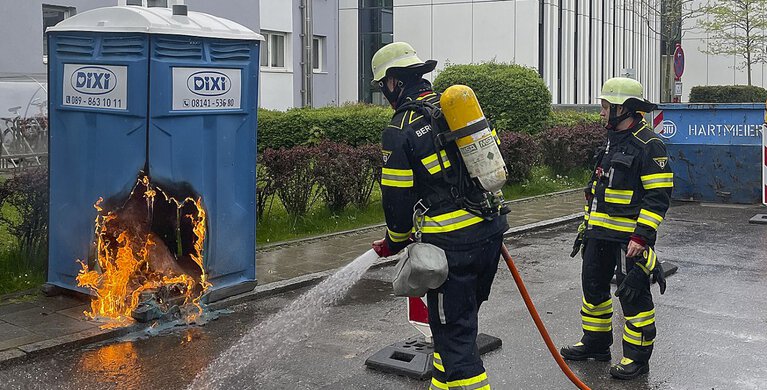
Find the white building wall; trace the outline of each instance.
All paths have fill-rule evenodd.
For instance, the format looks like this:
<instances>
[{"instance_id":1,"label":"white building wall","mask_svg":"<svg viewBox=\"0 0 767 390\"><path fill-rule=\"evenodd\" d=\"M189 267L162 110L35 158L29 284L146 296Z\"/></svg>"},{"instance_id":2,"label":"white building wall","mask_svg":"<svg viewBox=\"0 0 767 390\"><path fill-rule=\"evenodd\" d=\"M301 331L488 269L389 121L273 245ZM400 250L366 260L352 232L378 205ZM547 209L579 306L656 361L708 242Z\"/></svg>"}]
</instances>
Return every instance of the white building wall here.
<instances>
[{"instance_id":1,"label":"white building wall","mask_svg":"<svg viewBox=\"0 0 767 390\"><path fill-rule=\"evenodd\" d=\"M659 39L647 26L646 17L632 16L629 0L544 0L518 0L498 1L476 0L394 0L394 40L410 42L423 59L436 59L439 63L437 70L427 77L432 78L449 63L475 63L487 61L511 62L539 69L542 62L541 76L551 91L554 103L594 104L605 79L618 76L623 68L633 68L637 78L646 86L648 99L657 100L660 92L659 71ZM356 100L359 92L358 48L358 5L356 0L339 0L339 101ZM538 33L543 22L543 35ZM577 19L578 35L574 34ZM562 8L562 17L560 22L560 3ZM539 49L544 55L540 60Z\"/></svg>"},{"instance_id":2,"label":"white building wall","mask_svg":"<svg viewBox=\"0 0 767 390\"><path fill-rule=\"evenodd\" d=\"M689 94L692 87L704 85L747 85L747 70L741 67L742 61L736 56L709 55L702 52L708 48L709 34L705 31L699 28L697 18L684 21L683 29L685 33L681 42L685 53L685 70L682 78L683 86L682 102L689 102ZM752 67L752 84L756 86L767 87L767 64L758 64ZM704 1L698 1L696 5L704 4ZM708 18L708 14L701 17Z\"/></svg>"},{"instance_id":3,"label":"white building wall","mask_svg":"<svg viewBox=\"0 0 767 390\"><path fill-rule=\"evenodd\" d=\"M259 105L263 108L283 110L294 107L294 99L293 92L294 88L293 73L300 70L293 61L293 43L292 35L293 25L292 2L283 0L260 0L260 26L261 30L288 33L285 42L286 47L285 62L286 70L272 70L261 67L261 75L259 95Z\"/></svg>"},{"instance_id":4,"label":"white building wall","mask_svg":"<svg viewBox=\"0 0 767 390\"><path fill-rule=\"evenodd\" d=\"M338 84L338 94L340 102L358 102L360 78L358 52L359 41L358 0L339 0L338 21L339 25L338 32Z\"/></svg>"}]
</instances>

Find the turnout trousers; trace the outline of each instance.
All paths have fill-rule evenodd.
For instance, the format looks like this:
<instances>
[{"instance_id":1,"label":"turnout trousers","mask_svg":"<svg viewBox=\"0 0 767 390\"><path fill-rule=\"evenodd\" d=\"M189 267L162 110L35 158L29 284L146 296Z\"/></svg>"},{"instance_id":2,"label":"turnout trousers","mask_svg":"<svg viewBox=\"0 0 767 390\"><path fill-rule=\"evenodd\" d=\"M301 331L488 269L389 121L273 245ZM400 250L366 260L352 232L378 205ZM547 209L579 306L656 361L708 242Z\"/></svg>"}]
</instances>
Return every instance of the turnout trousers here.
<instances>
[{"instance_id":1,"label":"turnout trousers","mask_svg":"<svg viewBox=\"0 0 767 390\"><path fill-rule=\"evenodd\" d=\"M582 278L583 299L581 311L583 335L581 342L590 348L597 349L609 348L613 343L612 325L613 303L610 287L611 278L616 275L619 286L624 276L631 268L636 266L633 258L625 259L626 243L588 238L583 249ZM620 300L625 320L623 328L623 356L638 362L646 362L650 359L656 334L654 306L650 289L650 281L648 277L639 297L631 302Z\"/></svg>"},{"instance_id":2,"label":"turnout trousers","mask_svg":"<svg viewBox=\"0 0 767 390\"><path fill-rule=\"evenodd\" d=\"M442 286L427 293L428 313L434 348L433 375L429 389L440 390L450 389L475 390L489 390L490 386L476 342L478 331L478 311L481 304L488 299L492 283L498 267L503 236L498 235L473 245L469 249L455 250L445 249L449 267L448 277Z\"/></svg>"}]
</instances>

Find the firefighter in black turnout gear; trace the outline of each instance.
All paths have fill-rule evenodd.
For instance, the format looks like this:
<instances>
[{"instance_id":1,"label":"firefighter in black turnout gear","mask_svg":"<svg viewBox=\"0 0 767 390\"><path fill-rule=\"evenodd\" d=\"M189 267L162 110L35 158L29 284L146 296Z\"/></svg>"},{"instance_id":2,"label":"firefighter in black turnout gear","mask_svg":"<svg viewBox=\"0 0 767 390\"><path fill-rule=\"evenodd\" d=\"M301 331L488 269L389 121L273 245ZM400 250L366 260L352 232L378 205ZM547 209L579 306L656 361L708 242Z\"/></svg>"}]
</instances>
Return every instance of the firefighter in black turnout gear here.
<instances>
[{"instance_id":1,"label":"firefighter in black turnout gear","mask_svg":"<svg viewBox=\"0 0 767 390\"><path fill-rule=\"evenodd\" d=\"M466 170L454 142L441 148L435 143L436 129L429 112L418 108L425 106L439 107L440 96L422 76L435 68L436 61L421 61L412 47L405 42L395 42L384 47L375 54L372 60L374 79L396 112L382 135L383 168L381 181L382 199L387 227L386 238L372 244L380 256L396 254L411 242L411 232L420 230L422 241L437 246L445 251L448 264L448 278L440 287L427 292L428 315L434 343L433 376L430 389L491 389L476 343L479 306L488 298L499 260L503 233L509 228L506 219L496 206L495 213L482 214L462 206L460 198L471 198L476 188L470 186ZM421 228L414 229L414 210L425 212ZM466 186L456 185L457 180L466 180Z\"/></svg>"},{"instance_id":2,"label":"firefighter in black turnout gear","mask_svg":"<svg viewBox=\"0 0 767 390\"><path fill-rule=\"evenodd\" d=\"M601 116L607 120L608 139L605 147L597 154L597 164L586 191L585 220L579 230L572 256L580 251L582 255L582 284L583 294L581 312L583 336L580 342L561 349L562 357L571 360L585 360L591 358L603 361L611 361L613 299L610 294L610 282L613 275L617 276L618 288L615 295L619 297L625 320L622 330L623 358L610 368L610 375L620 379L632 379L649 371L649 362L656 336L655 311L650 289L651 279L657 280L662 294L665 290L665 281L662 268L654 250L657 232L668 208L673 185L673 176L665 145L644 120L641 113L652 111L656 106L642 98L643 87L636 80L625 78L614 78L605 82L600 97L602 104Z\"/></svg>"}]
</instances>

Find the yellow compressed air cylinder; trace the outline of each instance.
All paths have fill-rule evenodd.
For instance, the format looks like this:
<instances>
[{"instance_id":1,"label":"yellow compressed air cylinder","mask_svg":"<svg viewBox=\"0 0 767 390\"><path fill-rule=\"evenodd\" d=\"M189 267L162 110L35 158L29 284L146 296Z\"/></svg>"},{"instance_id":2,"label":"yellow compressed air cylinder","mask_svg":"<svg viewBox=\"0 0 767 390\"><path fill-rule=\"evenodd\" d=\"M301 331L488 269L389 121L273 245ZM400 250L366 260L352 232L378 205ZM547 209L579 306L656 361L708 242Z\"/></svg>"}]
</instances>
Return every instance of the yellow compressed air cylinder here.
<instances>
[{"instance_id":1,"label":"yellow compressed air cylinder","mask_svg":"<svg viewBox=\"0 0 767 390\"><path fill-rule=\"evenodd\" d=\"M441 110L451 131L456 131L477 123L484 123L484 128L472 134L455 140L470 177L477 179L484 190L493 193L501 189L507 180L507 172L505 163L501 155L495 136L484 115L474 92L470 87L463 85L453 85L445 90L440 99Z\"/></svg>"}]
</instances>

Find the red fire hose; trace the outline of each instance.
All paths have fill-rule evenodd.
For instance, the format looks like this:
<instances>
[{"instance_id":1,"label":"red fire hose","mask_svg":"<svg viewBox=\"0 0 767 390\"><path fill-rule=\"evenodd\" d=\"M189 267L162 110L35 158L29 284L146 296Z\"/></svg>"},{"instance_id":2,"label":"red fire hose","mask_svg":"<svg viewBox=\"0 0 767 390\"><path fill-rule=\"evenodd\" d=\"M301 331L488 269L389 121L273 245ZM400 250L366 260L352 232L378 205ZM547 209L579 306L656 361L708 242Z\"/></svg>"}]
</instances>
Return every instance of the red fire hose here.
<instances>
[{"instance_id":1,"label":"red fire hose","mask_svg":"<svg viewBox=\"0 0 767 390\"><path fill-rule=\"evenodd\" d=\"M506 246L502 243L502 255L508 267L511 272L522 297L548 349L562 371L575 386L582 390L590 390L590 388L579 379L571 370L565 362L554 345L530 297L522 279L512 259Z\"/></svg>"}]
</instances>

